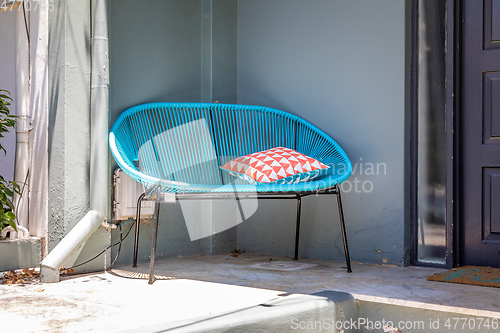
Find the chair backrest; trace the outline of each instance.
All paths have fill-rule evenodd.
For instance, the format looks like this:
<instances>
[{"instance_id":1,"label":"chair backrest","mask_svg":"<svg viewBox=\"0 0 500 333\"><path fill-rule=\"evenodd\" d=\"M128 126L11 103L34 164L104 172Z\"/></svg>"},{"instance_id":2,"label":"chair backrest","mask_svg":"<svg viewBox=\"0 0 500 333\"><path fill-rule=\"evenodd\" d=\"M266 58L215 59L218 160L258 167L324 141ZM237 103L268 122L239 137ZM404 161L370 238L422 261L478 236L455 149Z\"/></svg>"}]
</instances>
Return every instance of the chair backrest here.
<instances>
[{"instance_id":1,"label":"chair backrest","mask_svg":"<svg viewBox=\"0 0 500 333\"><path fill-rule=\"evenodd\" d=\"M317 128L298 117L288 113L270 108L255 106L200 103L153 103L136 106L122 113L113 126L110 135L113 156L119 155L127 173L137 172L156 178L193 184L205 184L218 185L241 182L233 177L221 172L219 166L236 157L275 147L289 147L330 165L350 164L349 160L341 148L329 137Z\"/></svg>"}]
</instances>

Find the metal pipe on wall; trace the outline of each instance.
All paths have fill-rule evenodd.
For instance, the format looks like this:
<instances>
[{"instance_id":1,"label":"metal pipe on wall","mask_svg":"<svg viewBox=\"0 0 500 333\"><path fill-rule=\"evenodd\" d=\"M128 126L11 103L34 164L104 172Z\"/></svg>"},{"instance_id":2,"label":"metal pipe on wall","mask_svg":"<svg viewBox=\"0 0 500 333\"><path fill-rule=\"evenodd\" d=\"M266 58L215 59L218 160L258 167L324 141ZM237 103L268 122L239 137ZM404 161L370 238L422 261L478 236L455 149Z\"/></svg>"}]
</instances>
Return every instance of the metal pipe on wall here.
<instances>
[{"instance_id":1,"label":"metal pipe on wall","mask_svg":"<svg viewBox=\"0 0 500 333\"><path fill-rule=\"evenodd\" d=\"M29 166L29 131L31 126L31 122L29 116L30 76L29 47L28 37L29 29L22 10L17 10L15 17L15 39L16 61L16 78L14 102L15 108L15 113L19 118L16 128L16 147L14 179L24 190L21 197L16 194L14 198L14 203L16 207L15 213L17 217L17 223L25 228L29 228L28 217L28 188L29 176L28 178ZM29 15L28 11L25 15Z\"/></svg>"},{"instance_id":2,"label":"metal pipe on wall","mask_svg":"<svg viewBox=\"0 0 500 333\"><path fill-rule=\"evenodd\" d=\"M48 58L49 20L49 11L48 0L40 0L39 6L35 8L31 7L29 24L30 32L30 112L31 130L29 136L30 159L29 196L29 228L31 235L44 239L48 239L48 189L49 185L48 176L48 149L49 93L48 79L49 73ZM44 246L42 256L46 255L48 247Z\"/></svg>"},{"instance_id":3,"label":"metal pipe on wall","mask_svg":"<svg viewBox=\"0 0 500 333\"><path fill-rule=\"evenodd\" d=\"M90 208L99 211L108 217L109 209L109 193L108 146L109 116L109 96L108 92L109 78L109 61L108 40L107 17L107 0L92 0L92 37L91 41L92 63L91 92L91 147L90 170Z\"/></svg>"}]
</instances>

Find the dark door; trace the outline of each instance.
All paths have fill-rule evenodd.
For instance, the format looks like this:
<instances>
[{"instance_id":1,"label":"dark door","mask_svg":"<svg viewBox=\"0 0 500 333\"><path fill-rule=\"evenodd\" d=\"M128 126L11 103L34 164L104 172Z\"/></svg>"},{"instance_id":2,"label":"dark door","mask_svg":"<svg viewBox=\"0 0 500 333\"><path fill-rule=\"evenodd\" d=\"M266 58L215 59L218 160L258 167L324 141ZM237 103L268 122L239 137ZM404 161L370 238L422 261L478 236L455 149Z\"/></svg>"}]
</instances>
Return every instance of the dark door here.
<instances>
[{"instance_id":1,"label":"dark door","mask_svg":"<svg viewBox=\"0 0 500 333\"><path fill-rule=\"evenodd\" d=\"M461 224L461 253L460 257L462 265L478 265L500 267L500 0L463 0L462 55L462 101L461 118L462 128L461 145L462 149L461 166L461 210L460 214Z\"/></svg>"}]
</instances>

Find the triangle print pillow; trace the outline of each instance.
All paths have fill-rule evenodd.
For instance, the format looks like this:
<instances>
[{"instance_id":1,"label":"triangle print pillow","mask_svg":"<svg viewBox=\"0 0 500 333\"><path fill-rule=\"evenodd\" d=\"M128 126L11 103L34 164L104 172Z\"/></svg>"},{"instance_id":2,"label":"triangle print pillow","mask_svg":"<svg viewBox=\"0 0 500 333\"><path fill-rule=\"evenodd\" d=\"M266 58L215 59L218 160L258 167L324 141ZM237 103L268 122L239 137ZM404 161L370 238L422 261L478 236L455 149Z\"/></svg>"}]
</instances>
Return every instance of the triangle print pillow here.
<instances>
[{"instance_id":1,"label":"triangle print pillow","mask_svg":"<svg viewBox=\"0 0 500 333\"><path fill-rule=\"evenodd\" d=\"M252 184L266 183L281 184L290 184L308 181L328 173L330 167L310 157L300 153L292 149L281 147L277 147L271 149L250 154L231 160L221 167L221 169Z\"/></svg>"}]
</instances>

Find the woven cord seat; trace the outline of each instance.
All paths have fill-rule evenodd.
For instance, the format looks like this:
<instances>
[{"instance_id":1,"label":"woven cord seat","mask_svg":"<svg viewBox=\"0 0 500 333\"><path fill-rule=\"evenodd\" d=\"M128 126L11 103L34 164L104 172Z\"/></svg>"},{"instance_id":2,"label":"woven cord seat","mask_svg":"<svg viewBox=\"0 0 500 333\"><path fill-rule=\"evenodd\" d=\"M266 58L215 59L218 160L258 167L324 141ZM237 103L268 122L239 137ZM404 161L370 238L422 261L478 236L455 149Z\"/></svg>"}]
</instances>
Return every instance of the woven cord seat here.
<instances>
[{"instance_id":1,"label":"woven cord seat","mask_svg":"<svg viewBox=\"0 0 500 333\"><path fill-rule=\"evenodd\" d=\"M339 184L348 178L352 171L352 164L342 148L331 138L319 129L301 118L286 112L265 107L255 106L209 103L151 103L132 107L121 114L112 127L109 138L111 152L120 168L127 174L150 190L154 189L173 194L179 199L198 198L210 198L217 195L246 194L256 194L260 198L272 197L268 195L286 195L298 199L295 258L298 258L298 247L301 197L312 194L329 193L337 195L348 272L351 271L344 224ZM276 147L286 147L317 160L330 168L327 174L309 181L288 184L284 183L264 183L252 184L221 170L221 166L235 158L270 149ZM154 280L153 272L159 209L155 209L155 218L151 262L150 283ZM137 251L139 223L139 216L136 222L136 239L134 251L134 267L137 263Z\"/></svg>"}]
</instances>

